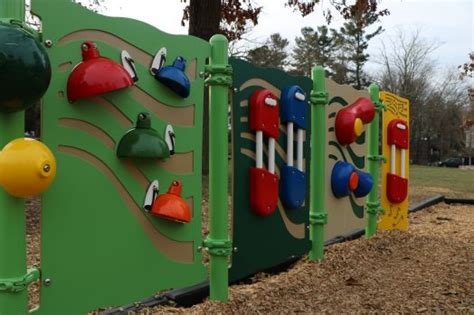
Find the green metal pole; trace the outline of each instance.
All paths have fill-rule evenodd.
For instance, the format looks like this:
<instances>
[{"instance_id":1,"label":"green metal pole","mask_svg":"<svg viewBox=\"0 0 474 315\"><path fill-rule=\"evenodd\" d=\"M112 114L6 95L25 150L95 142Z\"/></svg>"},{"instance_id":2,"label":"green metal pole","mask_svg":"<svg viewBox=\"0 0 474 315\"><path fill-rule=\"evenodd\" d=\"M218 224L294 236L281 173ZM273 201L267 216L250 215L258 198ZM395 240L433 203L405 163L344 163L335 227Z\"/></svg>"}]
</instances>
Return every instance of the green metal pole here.
<instances>
[{"instance_id":1,"label":"green metal pole","mask_svg":"<svg viewBox=\"0 0 474 315\"><path fill-rule=\"evenodd\" d=\"M311 105L311 157L310 180L310 212L309 216L310 228L310 239L312 242L312 247L308 257L312 260L321 260L324 256L324 226L327 222L327 214L325 208L325 178L326 156L325 148L326 144L326 106L328 102L328 94L325 88L325 73L323 67L319 66L315 66L312 70L313 89L311 93L310 101Z\"/></svg>"},{"instance_id":2,"label":"green metal pole","mask_svg":"<svg viewBox=\"0 0 474 315\"><path fill-rule=\"evenodd\" d=\"M229 87L231 83L231 69L228 63L228 41L224 35L215 35L210 39L211 49L210 65L206 67L206 72L210 75L205 82L210 86L209 99L209 192L209 216L210 232L208 237L203 243L210 256L209 272L210 292L210 299L226 302L228 298L228 258L231 253L232 247L228 232L228 121Z\"/></svg>"},{"instance_id":3,"label":"green metal pole","mask_svg":"<svg viewBox=\"0 0 474 315\"><path fill-rule=\"evenodd\" d=\"M380 114L383 108L379 98L379 87L373 83L369 87L369 95L376 108L375 117L368 127L368 171L371 175L373 179L373 186L367 198L367 219L365 233L366 238L369 238L376 234L377 228L377 218L378 214L381 210L379 198L379 182L380 164L382 158L379 152L379 138L380 118Z\"/></svg>"},{"instance_id":4,"label":"green metal pole","mask_svg":"<svg viewBox=\"0 0 474 315\"><path fill-rule=\"evenodd\" d=\"M28 308L27 291L13 292L10 285L13 280L24 277L26 273L26 241L24 200L12 197L6 193L3 189L0 189L0 315L6 315L27 314ZM24 111L10 114L0 113L0 150L7 143L15 138L23 137L24 133ZM0 18L11 18L20 21L24 21L25 7L24 0L0 0Z\"/></svg>"}]
</instances>

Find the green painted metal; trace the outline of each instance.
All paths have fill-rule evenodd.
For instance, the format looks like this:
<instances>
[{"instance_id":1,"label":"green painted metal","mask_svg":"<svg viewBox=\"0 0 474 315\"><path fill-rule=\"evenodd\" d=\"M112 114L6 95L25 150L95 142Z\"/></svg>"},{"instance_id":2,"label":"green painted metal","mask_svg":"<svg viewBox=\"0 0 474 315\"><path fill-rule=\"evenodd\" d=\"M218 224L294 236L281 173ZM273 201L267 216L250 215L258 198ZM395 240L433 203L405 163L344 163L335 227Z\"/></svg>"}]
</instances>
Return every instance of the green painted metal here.
<instances>
[{"instance_id":1,"label":"green painted metal","mask_svg":"<svg viewBox=\"0 0 474 315\"><path fill-rule=\"evenodd\" d=\"M370 98L376 107L376 113L373 121L369 124L368 129L368 171L372 176L374 184L372 189L367 198L367 220L365 232L366 238L369 238L376 234L378 214L381 210L379 198L379 184L380 164L382 160L379 150L379 139L380 119L381 111L383 110L383 106L380 101L379 96L379 89L376 84L372 83L369 87Z\"/></svg>"},{"instance_id":2,"label":"green painted metal","mask_svg":"<svg viewBox=\"0 0 474 315\"><path fill-rule=\"evenodd\" d=\"M25 224L24 200L13 197L7 194L4 190L0 189L0 279L8 279L22 277L26 274L26 237ZM0 113L0 147L2 147L11 140L23 136L24 130L24 112L18 112L16 113ZM0 292L0 315L17 314L26 314L28 310L27 292L24 290L16 293L6 292ZM25 4L23 0L4 0L0 2L0 17L11 18L15 19L19 21L24 21Z\"/></svg>"},{"instance_id":3,"label":"green painted metal","mask_svg":"<svg viewBox=\"0 0 474 315\"><path fill-rule=\"evenodd\" d=\"M117 148L117 156L120 158L166 158L170 156L170 152L166 143L156 130L151 127L150 113L145 112L138 114L135 128L131 129L121 138Z\"/></svg>"},{"instance_id":4,"label":"green painted metal","mask_svg":"<svg viewBox=\"0 0 474 315\"><path fill-rule=\"evenodd\" d=\"M263 69L241 60L231 58L230 62L234 70L233 85L236 90L233 96L232 114L233 172L232 202L233 206L233 243L236 250L232 256L232 265L230 271L230 281L235 281L251 275L259 271L276 266L292 258L305 255L309 250L311 245L308 237L309 187L308 181L304 206L298 209L285 209L281 203L272 215L265 217L261 217L254 214L249 205L249 168L255 166L255 157L251 157L255 150L254 132L250 128L248 121L249 115L248 100L254 91L261 88L268 88L278 96L283 88L292 85L299 85L305 92L308 98L313 83L310 78L299 76L292 76L282 71L274 69ZM277 173L286 163L285 153L287 140L286 132L280 132L280 137L276 141L275 161ZM304 147L305 171L308 175L311 168L310 159L309 136L312 132L308 123ZM280 130L286 130L286 125L281 125ZM289 230L300 235L296 238ZM307 111L309 117L309 107ZM286 217L286 222L282 215Z\"/></svg>"},{"instance_id":5,"label":"green painted metal","mask_svg":"<svg viewBox=\"0 0 474 315\"><path fill-rule=\"evenodd\" d=\"M326 131L326 106L328 102L328 94L325 88L325 73L323 67L319 66L315 66L312 70L313 89L311 93L311 124L312 128L311 139L311 156L314 161L310 173L310 211L309 215L310 225L310 239L312 243L311 251L309 253L310 260L320 260L324 258L324 226L327 222L327 214L325 208L325 180L326 156L325 149L326 141L325 137Z\"/></svg>"},{"instance_id":6,"label":"green painted metal","mask_svg":"<svg viewBox=\"0 0 474 315\"><path fill-rule=\"evenodd\" d=\"M207 69L210 76L206 82L210 85L209 98L209 170L209 219L210 233L204 243L205 248L207 248L210 256L209 272L210 290L210 299L227 302L228 296L228 256L230 256L232 246L228 234L228 138L227 134L229 81L228 60L228 40L222 35L215 35L210 39L211 49L210 65Z\"/></svg>"},{"instance_id":7,"label":"green painted metal","mask_svg":"<svg viewBox=\"0 0 474 315\"><path fill-rule=\"evenodd\" d=\"M202 186L201 182L204 80L198 74L203 71L211 52L211 44L196 37L166 34L147 24L129 19L100 16L68 0L32 0L32 11L42 18L43 40L53 43L48 49L53 71L51 84L43 100L42 115L42 130L43 140L56 156L58 169L55 181L42 198L41 237L41 261L42 279L50 279L50 286L42 285L38 314L82 314L101 306L126 304L145 298L163 289L189 286L206 280L207 274L198 248L202 245L201 206ZM68 77L74 66L81 61L81 43L86 40L95 41L102 56L119 62L121 49L126 49L134 59L139 80L135 86L71 104L67 100L66 90ZM161 134L167 124L172 124L176 138L175 154L167 159L119 159L116 155L117 144L126 131L132 128L138 113L150 112L151 126ZM144 211L142 207L148 184L158 178L161 187L168 187L173 180L180 180L183 186L182 197L192 208L192 220L186 225L152 216ZM190 97L184 99L179 97L151 75L149 70L153 57L161 47L166 47L169 61L181 55L188 61L187 74L192 85Z\"/></svg>"}]
</instances>

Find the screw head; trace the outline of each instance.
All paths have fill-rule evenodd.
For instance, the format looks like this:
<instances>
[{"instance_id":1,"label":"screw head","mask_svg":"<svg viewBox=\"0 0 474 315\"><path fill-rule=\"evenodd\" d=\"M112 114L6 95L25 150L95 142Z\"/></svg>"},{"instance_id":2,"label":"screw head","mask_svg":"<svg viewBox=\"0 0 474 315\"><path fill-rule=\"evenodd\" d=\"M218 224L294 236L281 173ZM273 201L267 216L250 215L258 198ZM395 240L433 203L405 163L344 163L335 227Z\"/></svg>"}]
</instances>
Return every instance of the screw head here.
<instances>
[{"instance_id":1,"label":"screw head","mask_svg":"<svg viewBox=\"0 0 474 315\"><path fill-rule=\"evenodd\" d=\"M49 287L51 284L52 280L50 278L46 278L43 282L44 286Z\"/></svg>"},{"instance_id":2,"label":"screw head","mask_svg":"<svg viewBox=\"0 0 474 315\"><path fill-rule=\"evenodd\" d=\"M44 41L45 46L49 48L50 47L52 47L52 40L48 39Z\"/></svg>"}]
</instances>

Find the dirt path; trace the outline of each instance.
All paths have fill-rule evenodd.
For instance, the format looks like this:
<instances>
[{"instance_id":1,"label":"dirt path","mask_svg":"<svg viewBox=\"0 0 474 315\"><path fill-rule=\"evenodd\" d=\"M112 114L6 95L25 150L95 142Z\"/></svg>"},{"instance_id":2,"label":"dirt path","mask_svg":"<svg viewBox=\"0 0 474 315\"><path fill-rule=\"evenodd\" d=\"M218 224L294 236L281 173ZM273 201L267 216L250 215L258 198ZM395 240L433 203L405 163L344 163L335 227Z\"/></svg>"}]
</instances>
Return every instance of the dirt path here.
<instances>
[{"instance_id":1,"label":"dirt path","mask_svg":"<svg viewBox=\"0 0 474 315\"><path fill-rule=\"evenodd\" d=\"M406 233L396 232L384 232L370 240L360 239L327 248L325 261L319 263L311 262L304 258L288 271L271 277L264 274L256 275L254 284L238 285L230 287L230 298L228 304L207 301L188 309L165 307L158 307L151 310L144 310L139 314L152 314L176 312L189 313L265 313L318 312L343 313L352 312L424 312L431 313L440 312L474 314L474 206L453 206L441 204L410 215L410 230Z\"/></svg>"}]
</instances>

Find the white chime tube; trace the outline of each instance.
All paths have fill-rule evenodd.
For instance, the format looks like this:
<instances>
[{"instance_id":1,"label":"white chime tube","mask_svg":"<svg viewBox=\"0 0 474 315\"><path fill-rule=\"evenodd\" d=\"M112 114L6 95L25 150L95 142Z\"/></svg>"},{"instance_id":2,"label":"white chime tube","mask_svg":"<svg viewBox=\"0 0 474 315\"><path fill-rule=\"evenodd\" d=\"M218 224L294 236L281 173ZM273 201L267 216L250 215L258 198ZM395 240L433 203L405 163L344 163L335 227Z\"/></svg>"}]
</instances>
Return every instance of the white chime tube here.
<instances>
[{"instance_id":1,"label":"white chime tube","mask_svg":"<svg viewBox=\"0 0 474 315\"><path fill-rule=\"evenodd\" d=\"M270 137L268 141L268 171L273 174L275 173L275 139Z\"/></svg>"},{"instance_id":2,"label":"white chime tube","mask_svg":"<svg viewBox=\"0 0 474 315\"><path fill-rule=\"evenodd\" d=\"M259 168L263 168L263 132L261 131L256 131L256 167Z\"/></svg>"},{"instance_id":3,"label":"white chime tube","mask_svg":"<svg viewBox=\"0 0 474 315\"><path fill-rule=\"evenodd\" d=\"M293 166L293 151L294 135L293 122L288 122L287 127L287 165L289 166Z\"/></svg>"},{"instance_id":4,"label":"white chime tube","mask_svg":"<svg viewBox=\"0 0 474 315\"><path fill-rule=\"evenodd\" d=\"M297 132L297 169L302 172L303 172L303 129L298 129Z\"/></svg>"},{"instance_id":5,"label":"white chime tube","mask_svg":"<svg viewBox=\"0 0 474 315\"><path fill-rule=\"evenodd\" d=\"M401 149L401 169L400 173L402 178L404 178L406 177L405 170L406 162L405 164L406 156L406 151L405 149Z\"/></svg>"},{"instance_id":6,"label":"white chime tube","mask_svg":"<svg viewBox=\"0 0 474 315\"><path fill-rule=\"evenodd\" d=\"M390 173L395 174L396 174L396 148L395 144L392 144L391 147L391 154Z\"/></svg>"}]
</instances>

